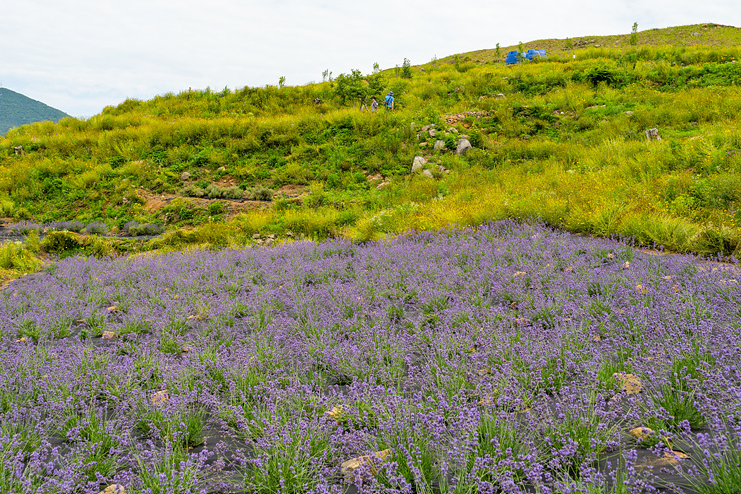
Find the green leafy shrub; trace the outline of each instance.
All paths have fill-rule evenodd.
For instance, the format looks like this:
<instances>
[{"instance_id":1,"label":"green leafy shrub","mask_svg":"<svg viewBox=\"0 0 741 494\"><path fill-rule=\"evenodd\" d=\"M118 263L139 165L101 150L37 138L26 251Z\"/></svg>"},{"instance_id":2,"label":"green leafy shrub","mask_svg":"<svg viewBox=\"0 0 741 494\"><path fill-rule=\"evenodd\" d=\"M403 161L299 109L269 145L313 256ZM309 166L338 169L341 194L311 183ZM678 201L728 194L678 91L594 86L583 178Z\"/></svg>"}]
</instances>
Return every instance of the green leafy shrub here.
<instances>
[{"instance_id":1,"label":"green leafy shrub","mask_svg":"<svg viewBox=\"0 0 741 494\"><path fill-rule=\"evenodd\" d=\"M250 189L245 190L245 198L251 200L266 201L270 201L274 195L274 191L271 189L261 185L255 187Z\"/></svg>"},{"instance_id":2,"label":"green leafy shrub","mask_svg":"<svg viewBox=\"0 0 741 494\"><path fill-rule=\"evenodd\" d=\"M204 189L195 184L188 184L182 189L181 194L188 197L205 197L206 193Z\"/></svg>"},{"instance_id":3,"label":"green leafy shrub","mask_svg":"<svg viewBox=\"0 0 741 494\"><path fill-rule=\"evenodd\" d=\"M236 186L232 186L222 190L222 197L229 199L242 199L244 195L244 191Z\"/></svg>"},{"instance_id":4,"label":"green leafy shrub","mask_svg":"<svg viewBox=\"0 0 741 494\"><path fill-rule=\"evenodd\" d=\"M452 134L452 133L444 137L444 139L445 145L448 150L455 150L457 146L457 134Z\"/></svg>"},{"instance_id":5,"label":"green leafy shrub","mask_svg":"<svg viewBox=\"0 0 741 494\"><path fill-rule=\"evenodd\" d=\"M112 255L115 251L110 244L103 239L95 236L83 236L73 232L67 231L55 231L49 233L41 242L41 249L47 253L65 257L76 254L89 255L97 257L103 257Z\"/></svg>"},{"instance_id":6,"label":"green leafy shrub","mask_svg":"<svg viewBox=\"0 0 741 494\"><path fill-rule=\"evenodd\" d=\"M14 270L22 272L35 272L41 265L40 260L36 258L24 244L20 242L5 242L0 245L0 269Z\"/></svg>"},{"instance_id":7,"label":"green leafy shrub","mask_svg":"<svg viewBox=\"0 0 741 494\"><path fill-rule=\"evenodd\" d=\"M211 184L205 188L205 195L209 198L214 199L223 197L223 190L218 186L214 184Z\"/></svg>"},{"instance_id":8,"label":"green leafy shrub","mask_svg":"<svg viewBox=\"0 0 741 494\"><path fill-rule=\"evenodd\" d=\"M156 224L152 224L140 225L137 221L132 221L125 224L123 230L127 235L134 236L146 236L159 235L165 232L165 228Z\"/></svg>"}]
</instances>

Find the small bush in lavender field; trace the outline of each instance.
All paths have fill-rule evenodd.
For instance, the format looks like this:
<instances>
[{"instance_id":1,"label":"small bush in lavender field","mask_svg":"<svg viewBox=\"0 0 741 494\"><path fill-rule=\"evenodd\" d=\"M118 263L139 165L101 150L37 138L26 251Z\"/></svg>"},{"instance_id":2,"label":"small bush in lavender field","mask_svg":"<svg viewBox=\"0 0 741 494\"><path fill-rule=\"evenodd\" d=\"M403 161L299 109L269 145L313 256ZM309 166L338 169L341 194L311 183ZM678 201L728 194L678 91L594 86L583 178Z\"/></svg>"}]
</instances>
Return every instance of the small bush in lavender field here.
<instances>
[{"instance_id":1,"label":"small bush in lavender field","mask_svg":"<svg viewBox=\"0 0 741 494\"><path fill-rule=\"evenodd\" d=\"M524 478L524 472L521 466L516 461L525 450L526 446L518 436L516 431L506 419L486 415L481 418L477 430L476 445L469 454L462 478L464 484L466 479L470 482L475 479L476 483L485 482L493 483L505 479L516 482ZM485 458L484 463L479 459Z\"/></svg>"},{"instance_id":2,"label":"small bush in lavender field","mask_svg":"<svg viewBox=\"0 0 741 494\"><path fill-rule=\"evenodd\" d=\"M12 438L12 441L3 445L0 449L4 454L11 456L18 454L26 462L29 456L37 450L41 444L42 440L42 436L35 426L39 423L40 417L34 412L30 415L20 409L11 410L6 404L10 399L3 396L0 405L0 411L3 415L3 421L0 427L0 433L3 437Z\"/></svg>"},{"instance_id":3,"label":"small bush in lavender field","mask_svg":"<svg viewBox=\"0 0 741 494\"><path fill-rule=\"evenodd\" d=\"M685 479L696 492L703 494L734 494L738 492L741 485L741 432L736 428L728 428L721 433L721 441L712 441L710 434L699 434L696 447L703 450L705 454L696 458L692 458L696 471L701 475L697 475L689 468L684 474ZM725 447L718 447L718 443L725 444Z\"/></svg>"},{"instance_id":4,"label":"small bush in lavender field","mask_svg":"<svg viewBox=\"0 0 741 494\"><path fill-rule=\"evenodd\" d=\"M109 256L113 253L113 249L104 239L94 236L84 236L68 231L55 231L50 233L40 242L40 247L49 254L53 254L62 257L68 257L75 254L82 254L90 256L99 257Z\"/></svg>"},{"instance_id":5,"label":"small bush in lavender field","mask_svg":"<svg viewBox=\"0 0 741 494\"><path fill-rule=\"evenodd\" d=\"M76 221L66 221L52 224L51 228L56 231L66 231L78 233L82 231L85 226L82 222Z\"/></svg>"},{"instance_id":6,"label":"small bush in lavender field","mask_svg":"<svg viewBox=\"0 0 741 494\"><path fill-rule=\"evenodd\" d=\"M202 444L204 440L203 433L205 412L197 406L184 405L173 409L166 404L158 404L152 405L146 404L140 410L140 417L137 422L137 429L143 433L164 440L173 441L183 447L193 447Z\"/></svg>"},{"instance_id":7,"label":"small bush in lavender field","mask_svg":"<svg viewBox=\"0 0 741 494\"><path fill-rule=\"evenodd\" d=\"M141 488L141 492L147 492L152 494L183 493L195 492L199 487L203 487L205 463L211 454L207 451L199 455L188 455L187 449L166 439L162 448L157 448L152 442L150 447L144 449L138 453L136 458L139 472L137 483Z\"/></svg>"},{"instance_id":8,"label":"small bush in lavender field","mask_svg":"<svg viewBox=\"0 0 741 494\"><path fill-rule=\"evenodd\" d=\"M217 185L213 184L209 184L206 188L204 192L206 197L213 199L224 197L224 189L223 189Z\"/></svg>"},{"instance_id":9,"label":"small bush in lavender field","mask_svg":"<svg viewBox=\"0 0 741 494\"><path fill-rule=\"evenodd\" d=\"M85 229L86 233L95 235L100 234L105 234L108 230L108 226L104 222L100 221L94 221L96 222L89 223Z\"/></svg>"},{"instance_id":10,"label":"small bush in lavender field","mask_svg":"<svg viewBox=\"0 0 741 494\"><path fill-rule=\"evenodd\" d=\"M105 477L112 475L116 470L120 455L120 448L121 442L119 438L120 425L107 419L105 411L91 407L87 407L82 413L75 409L68 409L63 412L58 432L69 443L78 443L82 445L75 450L81 461L85 465L84 470L90 481L97 479L96 472Z\"/></svg>"},{"instance_id":11,"label":"small bush in lavender field","mask_svg":"<svg viewBox=\"0 0 741 494\"><path fill-rule=\"evenodd\" d=\"M249 200L266 201L270 201L274 194L273 190L262 185L258 185L258 186L251 188L246 189L244 193L244 197Z\"/></svg>"},{"instance_id":12,"label":"small bush in lavender field","mask_svg":"<svg viewBox=\"0 0 741 494\"><path fill-rule=\"evenodd\" d=\"M35 223L27 221L19 221L9 226L9 230L14 233L27 234L34 232L39 232L44 230L48 226L44 224Z\"/></svg>"},{"instance_id":13,"label":"small bush in lavender field","mask_svg":"<svg viewBox=\"0 0 741 494\"><path fill-rule=\"evenodd\" d=\"M131 221L126 223L125 223L122 228L122 232L123 231L128 235L134 235L135 229L139 227L139 223L136 221Z\"/></svg>"},{"instance_id":14,"label":"small bush in lavender field","mask_svg":"<svg viewBox=\"0 0 741 494\"><path fill-rule=\"evenodd\" d=\"M165 232L165 228L159 225L155 224L148 224L143 226L143 234L146 235L159 235Z\"/></svg>"},{"instance_id":15,"label":"small bush in lavender field","mask_svg":"<svg viewBox=\"0 0 741 494\"><path fill-rule=\"evenodd\" d=\"M295 493L305 492L321 483L326 476L325 465L329 442L329 431L316 424L312 424L310 420L303 419L294 428L288 424L271 424L277 433L273 436L260 439L256 442L254 459L243 459L244 485L248 492L259 494L268 494L276 492Z\"/></svg>"},{"instance_id":16,"label":"small bush in lavender field","mask_svg":"<svg viewBox=\"0 0 741 494\"><path fill-rule=\"evenodd\" d=\"M676 430L680 428L685 421L694 430L700 429L706 424L707 420L701 411L697 409L696 400L696 394L685 387L681 386L677 387L670 385L662 385L652 397L652 401L657 410L656 418L649 420L648 426L655 430L663 429L668 430Z\"/></svg>"},{"instance_id":17,"label":"small bush in lavender field","mask_svg":"<svg viewBox=\"0 0 741 494\"><path fill-rule=\"evenodd\" d=\"M236 186L232 186L222 190L222 197L229 199L242 199L244 195L244 191Z\"/></svg>"},{"instance_id":18,"label":"small bush in lavender field","mask_svg":"<svg viewBox=\"0 0 741 494\"><path fill-rule=\"evenodd\" d=\"M165 230L163 227L155 224L151 224L141 225L136 221L132 221L125 224L123 230L127 235L132 236L145 236L158 235L162 234Z\"/></svg>"},{"instance_id":19,"label":"small bush in lavender field","mask_svg":"<svg viewBox=\"0 0 741 494\"><path fill-rule=\"evenodd\" d=\"M159 350L164 354L174 354L176 355L181 353L182 347L175 338L170 335L163 332L159 344Z\"/></svg>"},{"instance_id":20,"label":"small bush in lavender field","mask_svg":"<svg viewBox=\"0 0 741 494\"><path fill-rule=\"evenodd\" d=\"M544 455L543 460L548 467L556 471L562 471L571 475L577 475L582 466L596 463L599 455L608 449L616 447L619 436L618 417L614 411L610 411L608 405L601 395L593 393L589 396L567 393L556 406L556 411L548 410L537 426L541 432L542 442L541 449Z\"/></svg>"},{"instance_id":21,"label":"small bush in lavender field","mask_svg":"<svg viewBox=\"0 0 741 494\"><path fill-rule=\"evenodd\" d=\"M195 197L199 198L204 197L206 193L204 189L195 184L187 184L183 189L181 193L183 196L190 197Z\"/></svg>"}]
</instances>

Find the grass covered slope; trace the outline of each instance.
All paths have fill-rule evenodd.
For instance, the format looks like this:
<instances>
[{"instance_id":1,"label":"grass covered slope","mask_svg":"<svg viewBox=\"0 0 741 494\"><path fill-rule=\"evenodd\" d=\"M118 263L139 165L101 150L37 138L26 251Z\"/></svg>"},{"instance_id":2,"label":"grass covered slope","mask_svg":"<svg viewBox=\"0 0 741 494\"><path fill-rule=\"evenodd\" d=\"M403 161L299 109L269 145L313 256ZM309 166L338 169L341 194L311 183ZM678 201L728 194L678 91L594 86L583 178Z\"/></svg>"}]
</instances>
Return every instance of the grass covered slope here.
<instances>
[{"instance_id":1,"label":"grass covered slope","mask_svg":"<svg viewBox=\"0 0 741 494\"><path fill-rule=\"evenodd\" d=\"M672 249L729 254L737 251L741 238L741 138L736 132L741 104L738 28L700 25L637 33L637 42L584 47L576 43L544 60L513 67L494 62L480 63L466 56L362 76L357 70L326 82L304 86L191 91L161 96L149 101L129 100L87 120L65 119L58 124L36 124L11 131L0 143L0 216L43 222L100 220L120 229L131 221L197 229L168 234L157 246L197 243L221 244L250 242L253 234L299 234L319 238L331 236L371 239L399 231L476 224L499 218L535 218L571 231L600 235L629 235L647 244L660 244ZM397 111L377 114L359 111L357 98L381 97L390 89L396 94ZM426 157L431 178L410 172L415 155ZM466 135L474 148L463 157L452 152L460 135ZM647 140L645 130L658 127L661 140ZM448 150L433 151L436 140L445 141ZM12 147L23 145L25 156L14 156ZM649 35L658 45L645 44Z\"/></svg>"},{"instance_id":2,"label":"grass covered slope","mask_svg":"<svg viewBox=\"0 0 741 494\"><path fill-rule=\"evenodd\" d=\"M55 122L68 116L67 114L38 101L34 100L23 95L5 88L0 88L0 135L5 134L9 129L40 121L51 121Z\"/></svg>"}]
</instances>

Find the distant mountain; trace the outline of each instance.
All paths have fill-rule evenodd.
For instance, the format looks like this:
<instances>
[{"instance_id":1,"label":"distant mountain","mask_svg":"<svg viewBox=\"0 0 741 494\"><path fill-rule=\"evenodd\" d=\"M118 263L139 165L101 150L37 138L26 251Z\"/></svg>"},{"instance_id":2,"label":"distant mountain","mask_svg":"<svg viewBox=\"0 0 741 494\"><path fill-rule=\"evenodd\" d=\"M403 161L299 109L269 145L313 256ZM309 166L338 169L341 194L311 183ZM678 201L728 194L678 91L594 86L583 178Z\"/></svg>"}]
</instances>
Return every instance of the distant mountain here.
<instances>
[{"instance_id":1,"label":"distant mountain","mask_svg":"<svg viewBox=\"0 0 741 494\"><path fill-rule=\"evenodd\" d=\"M45 121L57 121L69 115L61 111L6 88L0 88L0 135L5 135L9 129L31 123Z\"/></svg>"}]
</instances>

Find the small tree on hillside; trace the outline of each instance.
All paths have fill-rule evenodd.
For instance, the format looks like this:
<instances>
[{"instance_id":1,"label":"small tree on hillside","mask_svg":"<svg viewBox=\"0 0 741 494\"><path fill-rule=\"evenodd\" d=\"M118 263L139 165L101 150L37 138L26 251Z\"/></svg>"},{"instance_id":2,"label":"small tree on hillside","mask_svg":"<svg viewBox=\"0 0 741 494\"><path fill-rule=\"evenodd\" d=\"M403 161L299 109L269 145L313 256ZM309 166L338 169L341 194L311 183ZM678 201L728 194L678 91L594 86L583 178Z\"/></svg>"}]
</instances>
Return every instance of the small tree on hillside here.
<instances>
[{"instance_id":1,"label":"small tree on hillside","mask_svg":"<svg viewBox=\"0 0 741 494\"><path fill-rule=\"evenodd\" d=\"M383 94L387 84L386 80L380 72L373 71L375 72L366 77L367 85L367 92L366 96L374 96L379 97Z\"/></svg>"},{"instance_id":2,"label":"small tree on hillside","mask_svg":"<svg viewBox=\"0 0 741 494\"><path fill-rule=\"evenodd\" d=\"M633 25L631 35L629 39L629 44L632 46L638 45L637 44L638 39L637 34L638 25L636 21Z\"/></svg>"},{"instance_id":3,"label":"small tree on hillside","mask_svg":"<svg viewBox=\"0 0 741 494\"><path fill-rule=\"evenodd\" d=\"M346 104L347 100L352 101L363 100L367 94L367 87L362 74L359 70L352 69L350 74L340 74L334 81L335 84L334 89L335 94L340 100L341 104Z\"/></svg>"},{"instance_id":4,"label":"small tree on hillside","mask_svg":"<svg viewBox=\"0 0 741 494\"><path fill-rule=\"evenodd\" d=\"M412 78L412 74L410 60L406 58L405 57L402 65L401 74L402 79L403 78L410 79Z\"/></svg>"}]
</instances>

